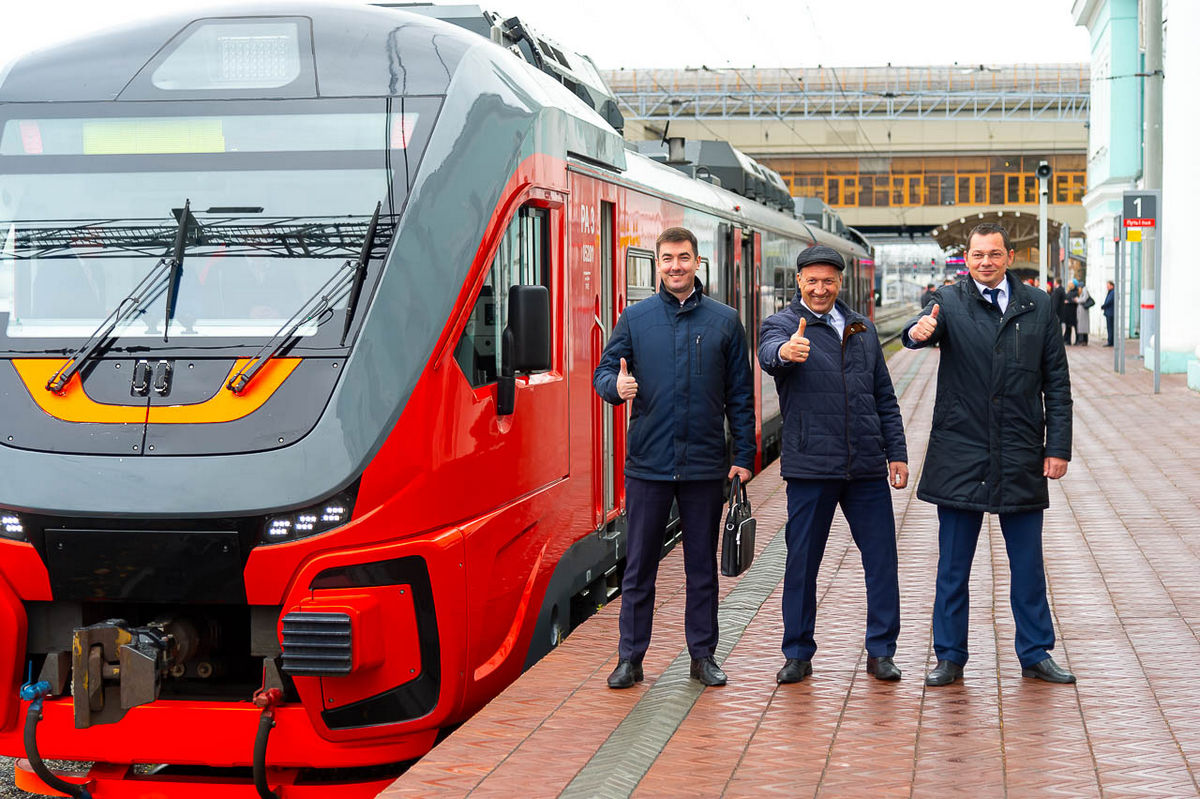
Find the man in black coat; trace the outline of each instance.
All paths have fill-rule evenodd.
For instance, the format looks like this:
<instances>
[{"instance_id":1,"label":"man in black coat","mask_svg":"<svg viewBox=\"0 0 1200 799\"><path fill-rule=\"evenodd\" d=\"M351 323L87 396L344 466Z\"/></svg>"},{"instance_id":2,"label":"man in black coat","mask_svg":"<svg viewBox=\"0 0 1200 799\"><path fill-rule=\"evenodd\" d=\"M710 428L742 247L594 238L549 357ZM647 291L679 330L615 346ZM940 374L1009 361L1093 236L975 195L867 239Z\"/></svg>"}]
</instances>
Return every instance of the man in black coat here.
<instances>
[{"instance_id":1,"label":"man in black coat","mask_svg":"<svg viewBox=\"0 0 1200 799\"><path fill-rule=\"evenodd\" d=\"M1115 286L1114 281L1106 281L1107 293L1101 307L1106 321L1107 333L1107 342L1105 346L1109 347L1114 346L1114 320L1115 298Z\"/></svg>"},{"instance_id":2,"label":"man in black coat","mask_svg":"<svg viewBox=\"0 0 1200 799\"><path fill-rule=\"evenodd\" d=\"M797 291L790 306L765 320L760 331L759 361L764 370L775 377L783 419L781 474L787 480L788 519L785 531L787 550L783 597L783 651L786 661L776 678L779 683L798 683L811 673L811 661L815 650L816 580L836 508L840 505L861 555L867 588L866 670L880 680L899 680L902 674L893 661L900 624L897 553L893 512L888 485L900 490L908 484L907 454L901 414L876 330L870 320L837 301L845 265L840 253L819 244L799 253Z\"/></svg>"},{"instance_id":3,"label":"man in black coat","mask_svg":"<svg viewBox=\"0 0 1200 799\"><path fill-rule=\"evenodd\" d=\"M1056 281L1052 278L1047 278L1047 284L1049 291L1049 297L1051 310L1060 325L1060 334L1065 334L1066 316L1067 307L1065 297L1065 290L1060 282Z\"/></svg>"},{"instance_id":4,"label":"man in black coat","mask_svg":"<svg viewBox=\"0 0 1200 799\"><path fill-rule=\"evenodd\" d=\"M642 658L650 642L657 570L672 502L678 502L686 580L685 633L692 660L691 676L707 686L724 685L727 677L712 658L717 644L718 583L716 554L725 480L738 475L743 482L751 478L756 452L753 382L745 331L735 310L704 295L702 283L696 278L698 259L696 236L685 228L668 228L655 242L660 284L659 294L625 308L594 372L593 385L600 397L616 406L632 400L625 469L628 524L626 567L623 575L618 664L608 679L609 688L624 689L643 679ZM729 466L724 435L727 420L733 440L733 466Z\"/></svg>"},{"instance_id":5,"label":"man in black coat","mask_svg":"<svg viewBox=\"0 0 1200 799\"><path fill-rule=\"evenodd\" d=\"M1015 255L1005 229L987 222L975 227L969 236L966 260L971 277L939 292L932 305L905 326L902 340L909 349L939 344L940 358L933 422L918 497L939 507L939 556L933 626L936 666L927 676L926 685L939 686L957 681L968 658L968 581L984 512L997 513L1008 553L1011 579L1010 598L1016 626L1015 644L1023 676L1059 683L1074 683L1075 676L1058 666L1049 655L1056 641L1047 599L1042 554L1042 519L1048 503L1048 481L1065 475L1071 451L1072 413L1069 372L1057 316L1048 296L1006 275Z\"/></svg>"}]
</instances>

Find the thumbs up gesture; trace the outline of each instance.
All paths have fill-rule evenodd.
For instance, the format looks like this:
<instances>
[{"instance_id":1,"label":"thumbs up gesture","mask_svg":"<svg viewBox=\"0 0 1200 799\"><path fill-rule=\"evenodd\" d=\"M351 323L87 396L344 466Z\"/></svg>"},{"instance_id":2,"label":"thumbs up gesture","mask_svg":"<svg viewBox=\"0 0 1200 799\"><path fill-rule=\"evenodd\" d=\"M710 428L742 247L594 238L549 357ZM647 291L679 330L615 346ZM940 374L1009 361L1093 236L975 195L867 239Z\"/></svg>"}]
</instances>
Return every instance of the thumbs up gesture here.
<instances>
[{"instance_id":1,"label":"thumbs up gesture","mask_svg":"<svg viewBox=\"0 0 1200 799\"><path fill-rule=\"evenodd\" d=\"M627 401L632 399L637 395L638 389L638 385L636 380L628 370L627 363L625 358L620 358L620 370L618 374L616 384L617 392L621 399Z\"/></svg>"},{"instance_id":2,"label":"thumbs up gesture","mask_svg":"<svg viewBox=\"0 0 1200 799\"><path fill-rule=\"evenodd\" d=\"M939 305L934 304L929 314L921 317L915 325L910 329L908 334L911 340L918 342L923 342L928 340L933 334L937 326L937 319L940 307Z\"/></svg>"},{"instance_id":3,"label":"thumbs up gesture","mask_svg":"<svg viewBox=\"0 0 1200 799\"><path fill-rule=\"evenodd\" d=\"M780 347L779 354L781 360L792 362L801 363L807 360L810 350L810 341L805 337L806 319L802 317L799 323L798 330Z\"/></svg>"}]
</instances>

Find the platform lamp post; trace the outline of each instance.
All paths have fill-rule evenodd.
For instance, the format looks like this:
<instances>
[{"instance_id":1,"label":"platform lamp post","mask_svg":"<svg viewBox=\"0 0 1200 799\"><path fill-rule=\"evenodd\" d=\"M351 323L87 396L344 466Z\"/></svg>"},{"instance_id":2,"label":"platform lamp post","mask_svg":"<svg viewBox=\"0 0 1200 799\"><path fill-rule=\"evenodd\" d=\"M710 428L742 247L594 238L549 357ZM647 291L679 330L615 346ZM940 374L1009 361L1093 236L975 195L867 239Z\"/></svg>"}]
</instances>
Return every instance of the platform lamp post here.
<instances>
[{"instance_id":1,"label":"platform lamp post","mask_svg":"<svg viewBox=\"0 0 1200 799\"><path fill-rule=\"evenodd\" d=\"M1048 258L1048 197L1049 181L1052 171L1048 162L1042 160L1036 168L1036 173L1039 183L1039 286L1046 286Z\"/></svg>"}]
</instances>

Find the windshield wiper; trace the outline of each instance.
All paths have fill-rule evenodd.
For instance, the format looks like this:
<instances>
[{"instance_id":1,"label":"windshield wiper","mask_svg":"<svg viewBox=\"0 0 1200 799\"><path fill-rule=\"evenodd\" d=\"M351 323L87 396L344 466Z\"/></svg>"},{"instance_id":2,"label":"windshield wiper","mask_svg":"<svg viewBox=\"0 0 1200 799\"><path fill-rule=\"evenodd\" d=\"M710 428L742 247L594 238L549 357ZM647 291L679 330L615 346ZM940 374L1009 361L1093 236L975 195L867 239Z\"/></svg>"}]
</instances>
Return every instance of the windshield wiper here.
<instances>
[{"instance_id":1,"label":"windshield wiper","mask_svg":"<svg viewBox=\"0 0 1200 799\"><path fill-rule=\"evenodd\" d=\"M381 206L381 202L377 202L376 208L369 224L364 244L355 267L355 273L346 310L346 315L340 344L344 346L350 330L367 272L367 267L377 228Z\"/></svg>"},{"instance_id":2,"label":"windshield wiper","mask_svg":"<svg viewBox=\"0 0 1200 799\"><path fill-rule=\"evenodd\" d=\"M190 199L187 199L179 217L179 225L176 233L168 280L163 337L163 343L168 342L169 326L174 316L180 278L181 278L187 232L190 223L195 221L190 212Z\"/></svg>"},{"instance_id":3,"label":"windshield wiper","mask_svg":"<svg viewBox=\"0 0 1200 799\"><path fill-rule=\"evenodd\" d=\"M185 203L185 212L180 219L180 231L177 235L173 260L163 256L133 289L100 324L85 341L69 355L67 360L55 373L46 384L47 391L60 392L75 374L108 342L113 331L126 321L143 312L145 307L154 301L170 285L175 262L182 257L182 241L188 216L186 209L189 203Z\"/></svg>"},{"instance_id":4,"label":"windshield wiper","mask_svg":"<svg viewBox=\"0 0 1200 799\"><path fill-rule=\"evenodd\" d=\"M202 213L226 215L208 219L200 226L194 211L189 221L193 231L202 231L188 236L188 255L249 255L282 258L355 258L360 250L352 242L361 241L368 224L368 220L325 216L250 217L250 213L261 211L257 206L209 208ZM179 224L144 224L138 219L109 218L64 220L4 220L16 227L13 252L4 257L25 260L55 257L85 246L86 252L77 254L90 259L123 258L170 253ZM390 231L385 225L380 231L380 237Z\"/></svg>"},{"instance_id":5,"label":"windshield wiper","mask_svg":"<svg viewBox=\"0 0 1200 799\"><path fill-rule=\"evenodd\" d=\"M313 295L303 303L300 307L259 350L251 361L244 366L227 383L226 388L236 394L242 392L268 361L290 345L301 327L314 319L318 319L349 294L350 298L347 310L347 319L342 338L343 345L348 332L352 315L360 295L375 236L381 204L378 204L370 224L362 247L356 261L346 260Z\"/></svg>"}]
</instances>

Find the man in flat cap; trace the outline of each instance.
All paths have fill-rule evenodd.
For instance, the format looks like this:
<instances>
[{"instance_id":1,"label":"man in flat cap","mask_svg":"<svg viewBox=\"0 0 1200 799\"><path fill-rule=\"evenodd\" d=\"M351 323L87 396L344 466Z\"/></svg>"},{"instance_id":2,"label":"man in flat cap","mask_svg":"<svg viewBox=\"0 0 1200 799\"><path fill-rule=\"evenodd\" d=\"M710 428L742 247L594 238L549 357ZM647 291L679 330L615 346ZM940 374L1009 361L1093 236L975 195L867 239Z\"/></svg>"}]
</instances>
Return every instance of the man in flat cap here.
<instances>
[{"instance_id":1,"label":"man in flat cap","mask_svg":"<svg viewBox=\"0 0 1200 799\"><path fill-rule=\"evenodd\" d=\"M841 255L830 247L814 244L797 257L797 290L790 305L767 319L761 327L758 356L763 369L775 377L783 418L781 473L787 484L788 518L785 533L787 552L783 598L784 635L782 648L786 661L776 678L779 683L797 683L812 673L811 660L815 652L816 580L836 507L840 505L862 558L867 589L866 671L882 681L900 680L901 672L893 660L900 623L895 526L888 486L900 490L908 484L906 441L899 407L875 327L870 320L837 300L845 266Z\"/></svg>"}]
</instances>

